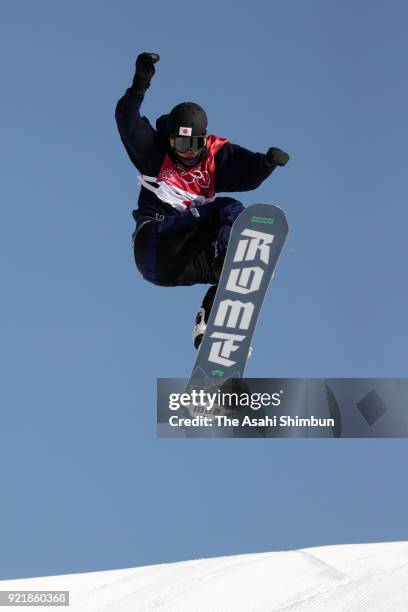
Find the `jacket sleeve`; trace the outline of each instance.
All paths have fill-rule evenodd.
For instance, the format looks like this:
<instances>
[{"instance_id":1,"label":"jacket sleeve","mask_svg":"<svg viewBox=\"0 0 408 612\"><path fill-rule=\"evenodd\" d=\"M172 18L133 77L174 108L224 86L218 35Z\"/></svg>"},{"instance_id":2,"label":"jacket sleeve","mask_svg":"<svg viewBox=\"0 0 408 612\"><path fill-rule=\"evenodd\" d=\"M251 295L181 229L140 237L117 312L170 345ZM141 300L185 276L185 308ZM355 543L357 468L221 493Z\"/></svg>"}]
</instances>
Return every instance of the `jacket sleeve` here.
<instances>
[{"instance_id":1,"label":"jacket sleeve","mask_svg":"<svg viewBox=\"0 0 408 612\"><path fill-rule=\"evenodd\" d=\"M267 166L264 154L251 152L251 151L238 145L230 143L225 143L217 153L215 157L216 171L215 184L216 192L248 191L257 188L272 172L276 166Z\"/></svg>"},{"instance_id":2,"label":"jacket sleeve","mask_svg":"<svg viewBox=\"0 0 408 612\"><path fill-rule=\"evenodd\" d=\"M165 153L161 142L156 131L150 124L146 117L140 116L140 109L144 96L135 92L130 87L116 105L115 117L122 142L132 162L142 174L151 174L157 171L160 166L160 161Z\"/></svg>"}]
</instances>

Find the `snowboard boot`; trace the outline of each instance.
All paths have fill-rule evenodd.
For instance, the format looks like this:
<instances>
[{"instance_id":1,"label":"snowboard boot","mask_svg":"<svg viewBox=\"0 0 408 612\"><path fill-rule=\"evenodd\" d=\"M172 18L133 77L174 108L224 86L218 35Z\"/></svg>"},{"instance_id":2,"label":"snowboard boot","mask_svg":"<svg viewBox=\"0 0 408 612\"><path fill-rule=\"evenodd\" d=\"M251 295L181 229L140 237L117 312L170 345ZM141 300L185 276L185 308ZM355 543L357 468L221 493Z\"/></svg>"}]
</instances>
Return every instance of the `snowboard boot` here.
<instances>
[{"instance_id":1,"label":"snowboard boot","mask_svg":"<svg viewBox=\"0 0 408 612\"><path fill-rule=\"evenodd\" d=\"M204 335L211 310L212 305L214 300L217 288L217 285L212 285L207 292L204 298L201 306L196 316L194 329L193 330L193 339L194 347L198 350L201 343Z\"/></svg>"},{"instance_id":2,"label":"snowboard boot","mask_svg":"<svg viewBox=\"0 0 408 612\"><path fill-rule=\"evenodd\" d=\"M203 300L201 307L197 313L193 330L193 339L194 347L198 350L203 338L206 328L210 313L217 289L217 283L209 288ZM226 250L218 250L217 242L212 243L211 256L211 267L213 275L218 282L221 274L226 252Z\"/></svg>"},{"instance_id":3,"label":"snowboard boot","mask_svg":"<svg viewBox=\"0 0 408 612\"><path fill-rule=\"evenodd\" d=\"M205 332L208 319L208 316L206 317L205 309L201 307L197 313L195 321L195 325L193 331L193 339L194 347L198 350L203 338Z\"/></svg>"}]
</instances>

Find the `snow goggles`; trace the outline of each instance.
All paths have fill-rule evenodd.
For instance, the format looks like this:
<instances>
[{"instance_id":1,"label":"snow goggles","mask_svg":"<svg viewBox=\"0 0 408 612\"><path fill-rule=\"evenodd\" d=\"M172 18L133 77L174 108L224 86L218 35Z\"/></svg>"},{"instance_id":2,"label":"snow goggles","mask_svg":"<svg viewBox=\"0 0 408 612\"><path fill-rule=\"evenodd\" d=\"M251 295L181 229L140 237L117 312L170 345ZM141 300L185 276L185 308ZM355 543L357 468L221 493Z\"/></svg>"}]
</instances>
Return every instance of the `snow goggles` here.
<instances>
[{"instance_id":1,"label":"snow goggles","mask_svg":"<svg viewBox=\"0 0 408 612\"><path fill-rule=\"evenodd\" d=\"M170 138L171 145L176 151L180 153L184 153L191 149L191 150L198 151L202 149L205 145L206 141L206 136L190 136L192 137L184 136L179 136L174 138Z\"/></svg>"}]
</instances>

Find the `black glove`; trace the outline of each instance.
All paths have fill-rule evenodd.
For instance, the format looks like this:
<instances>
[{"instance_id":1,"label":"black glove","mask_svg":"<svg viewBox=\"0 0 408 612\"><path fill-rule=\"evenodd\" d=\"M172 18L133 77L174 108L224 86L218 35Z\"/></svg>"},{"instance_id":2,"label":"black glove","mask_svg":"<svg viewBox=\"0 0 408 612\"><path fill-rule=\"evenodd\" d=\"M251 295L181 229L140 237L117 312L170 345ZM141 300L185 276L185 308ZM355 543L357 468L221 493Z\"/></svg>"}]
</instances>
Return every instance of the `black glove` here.
<instances>
[{"instance_id":1,"label":"black glove","mask_svg":"<svg viewBox=\"0 0 408 612\"><path fill-rule=\"evenodd\" d=\"M289 155L284 151L278 148L272 147L268 149L268 150L265 156L265 162L268 167L283 166L287 163L289 159Z\"/></svg>"},{"instance_id":2,"label":"black glove","mask_svg":"<svg viewBox=\"0 0 408 612\"><path fill-rule=\"evenodd\" d=\"M144 94L147 89L150 85L150 81L155 73L155 69L154 64L161 58L158 54L145 52L138 55L136 62L136 71L133 80L132 87L136 93Z\"/></svg>"}]
</instances>

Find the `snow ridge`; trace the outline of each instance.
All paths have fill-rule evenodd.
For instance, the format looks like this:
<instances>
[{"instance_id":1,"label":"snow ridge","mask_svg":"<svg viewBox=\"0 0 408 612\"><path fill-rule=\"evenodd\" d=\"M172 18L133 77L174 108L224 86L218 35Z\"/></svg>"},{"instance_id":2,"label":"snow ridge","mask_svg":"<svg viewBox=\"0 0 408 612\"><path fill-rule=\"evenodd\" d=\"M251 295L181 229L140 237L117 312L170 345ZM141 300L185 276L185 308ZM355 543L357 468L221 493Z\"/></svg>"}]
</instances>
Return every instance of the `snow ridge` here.
<instances>
[{"instance_id":1,"label":"snow ridge","mask_svg":"<svg viewBox=\"0 0 408 612\"><path fill-rule=\"evenodd\" d=\"M70 590L70 612L148 612L153 610L163 612L389 612L408 612L408 542L384 543L342 545L321 547L290 551L243 555L206 559L120 570L35 578L0 582L0 590ZM49 611L54 608L40 606L35 609Z\"/></svg>"}]
</instances>

